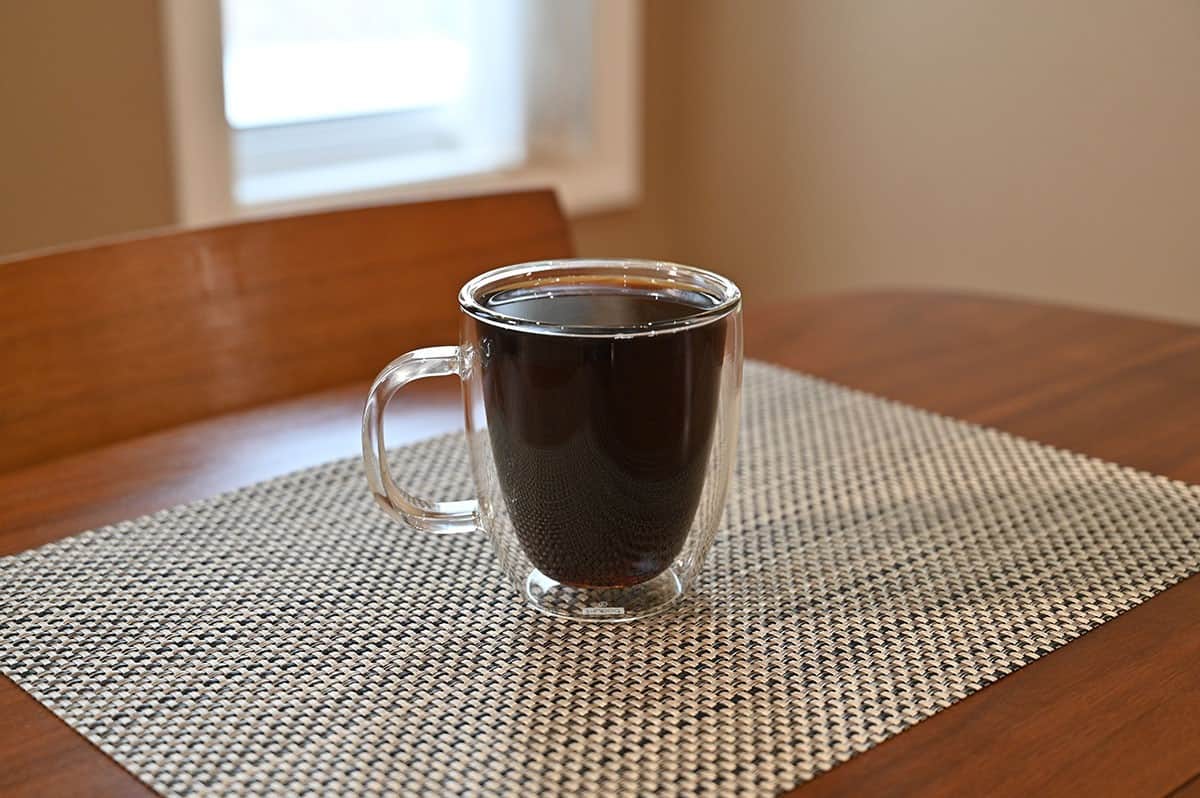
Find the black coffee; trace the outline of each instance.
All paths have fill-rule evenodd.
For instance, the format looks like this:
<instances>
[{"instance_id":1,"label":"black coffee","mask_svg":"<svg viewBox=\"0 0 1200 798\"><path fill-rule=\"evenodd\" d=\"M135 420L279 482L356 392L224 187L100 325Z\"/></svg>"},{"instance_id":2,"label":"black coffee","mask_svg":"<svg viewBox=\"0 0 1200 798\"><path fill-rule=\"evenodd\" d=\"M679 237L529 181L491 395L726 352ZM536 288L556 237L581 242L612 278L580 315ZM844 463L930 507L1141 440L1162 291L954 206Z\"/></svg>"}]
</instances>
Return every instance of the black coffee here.
<instances>
[{"instance_id":1,"label":"black coffee","mask_svg":"<svg viewBox=\"0 0 1200 798\"><path fill-rule=\"evenodd\" d=\"M536 568L558 582L583 587L616 587L634 585L663 572L680 552L697 509L706 474L718 402L727 321L721 320L678 331L626 339L510 329L478 321L484 405L501 489L522 546ZM682 293L653 297L646 287L574 286L554 297L501 291L482 302L507 316L548 325L623 328L690 316L715 303L709 296Z\"/></svg>"}]
</instances>

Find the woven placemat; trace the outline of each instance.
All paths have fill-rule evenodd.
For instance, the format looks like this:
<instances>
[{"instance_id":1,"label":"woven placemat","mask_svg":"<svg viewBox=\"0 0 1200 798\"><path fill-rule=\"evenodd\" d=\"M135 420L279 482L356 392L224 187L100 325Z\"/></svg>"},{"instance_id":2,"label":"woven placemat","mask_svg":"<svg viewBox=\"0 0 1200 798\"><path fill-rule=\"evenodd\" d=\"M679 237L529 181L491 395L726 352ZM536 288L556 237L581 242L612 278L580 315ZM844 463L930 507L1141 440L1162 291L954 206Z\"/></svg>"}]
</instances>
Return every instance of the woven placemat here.
<instances>
[{"instance_id":1,"label":"woven placemat","mask_svg":"<svg viewBox=\"0 0 1200 798\"><path fill-rule=\"evenodd\" d=\"M166 795L313 794L774 794L846 760L1159 592L1200 568L1200 489L910 408L774 367L747 365L741 451L726 519L696 593L668 615L626 625L573 625L525 610L496 567L483 534L442 538L411 532L386 519L369 497L358 460L336 462L0 560L0 660L4 673L145 782ZM398 451L394 462L409 484L451 498L470 494L462 437L449 435Z\"/></svg>"}]
</instances>

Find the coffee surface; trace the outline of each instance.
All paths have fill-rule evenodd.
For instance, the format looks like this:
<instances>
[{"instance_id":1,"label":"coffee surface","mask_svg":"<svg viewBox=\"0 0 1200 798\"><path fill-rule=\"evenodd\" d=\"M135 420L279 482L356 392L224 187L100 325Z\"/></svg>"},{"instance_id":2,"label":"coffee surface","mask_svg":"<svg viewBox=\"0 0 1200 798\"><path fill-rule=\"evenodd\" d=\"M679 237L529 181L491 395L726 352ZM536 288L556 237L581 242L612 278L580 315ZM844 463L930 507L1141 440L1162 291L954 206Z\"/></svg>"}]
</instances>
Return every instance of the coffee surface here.
<instances>
[{"instance_id":1,"label":"coffee surface","mask_svg":"<svg viewBox=\"0 0 1200 798\"><path fill-rule=\"evenodd\" d=\"M606 288L589 290L585 287L568 287L555 291L551 289L501 292L485 297L482 303L485 307L516 319L544 325L610 328L640 327L655 322L687 317L712 306L714 300L701 293L673 291L656 291L635 286L615 285Z\"/></svg>"},{"instance_id":2,"label":"coffee surface","mask_svg":"<svg viewBox=\"0 0 1200 798\"><path fill-rule=\"evenodd\" d=\"M621 338L558 334L477 322L481 351L481 375L486 416L501 489L520 542L535 567L555 581L581 587L631 586L660 574L678 556L689 531L704 485L717 409L726 333L725 319L660 334ZM551 325L629 327L692 315L712 304L707 297L684 294L658 295L625 287L562 295L491 298L483 304L513 318Z\"/></svg>"}]
</instances>

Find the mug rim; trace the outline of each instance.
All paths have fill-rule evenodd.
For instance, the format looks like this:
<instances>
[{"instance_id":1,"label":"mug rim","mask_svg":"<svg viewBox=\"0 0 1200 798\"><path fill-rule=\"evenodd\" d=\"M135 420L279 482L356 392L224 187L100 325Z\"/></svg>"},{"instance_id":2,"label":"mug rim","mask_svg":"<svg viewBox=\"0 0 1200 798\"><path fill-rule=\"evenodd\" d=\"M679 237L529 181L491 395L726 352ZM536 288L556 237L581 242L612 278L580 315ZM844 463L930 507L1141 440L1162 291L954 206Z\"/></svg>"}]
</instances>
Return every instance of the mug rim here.
<instances>
[{"instance_id":1,"label":"mug rim","mask_svg":"<svg viewBox=\"0 0 1200 798\"><path fill-rule=\"evenodd\" d=\"M658 335L690 329L720 320L736 312L741 306L741 292L735 283L722 275L702 268L666 261L644 259L569 258L526 262L496 268L476 276L463 285L458 296L459 309L474 319L502 328L551 335L578 337L625 338ZM554 272L569 272L576 276L593 271L598 275L634 275L668 289L672 287L695 290L713 298L716 303L686 316L631 325L609 326L551 324L509 315L483 305L479 298L497 288L510 283L519 288L524 280L531 286L554 285Z\"/></svg>"}]
</instances>

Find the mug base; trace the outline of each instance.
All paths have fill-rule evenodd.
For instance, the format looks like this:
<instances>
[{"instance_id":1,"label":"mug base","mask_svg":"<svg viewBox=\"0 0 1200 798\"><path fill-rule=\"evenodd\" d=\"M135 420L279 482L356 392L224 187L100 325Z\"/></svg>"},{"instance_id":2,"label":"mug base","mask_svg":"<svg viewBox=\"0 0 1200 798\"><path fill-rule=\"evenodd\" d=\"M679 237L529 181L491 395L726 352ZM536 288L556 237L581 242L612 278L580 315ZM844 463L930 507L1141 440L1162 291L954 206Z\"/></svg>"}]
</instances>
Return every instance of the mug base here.
<instances>
[{"instance_id":1,"label":"mug base","mask_svg":"<svg viewBox=\"0 0 1200 798\"><path fill-rule=\"evenodd\" d=\"M669 568L653 578L630 587L598 588L581 588L560 583L535 569L526 578L523 592L526 602L540 612L557 617L592 622L620 623L650 616L668 609L684 594L683 582L673 568Z\"/></svg>"}]
</instances>

